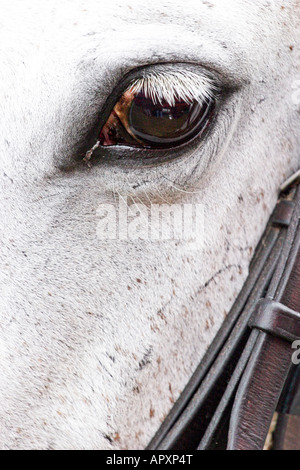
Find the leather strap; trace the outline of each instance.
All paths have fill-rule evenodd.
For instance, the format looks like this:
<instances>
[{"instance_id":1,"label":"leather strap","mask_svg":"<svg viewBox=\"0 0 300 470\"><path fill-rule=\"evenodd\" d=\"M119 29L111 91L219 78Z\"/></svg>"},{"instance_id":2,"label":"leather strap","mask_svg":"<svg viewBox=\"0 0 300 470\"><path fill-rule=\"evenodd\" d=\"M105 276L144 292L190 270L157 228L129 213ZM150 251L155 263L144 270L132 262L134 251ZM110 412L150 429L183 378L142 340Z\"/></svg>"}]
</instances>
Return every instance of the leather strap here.
<instances>
[{"instance_id":1,"label":"leather strap","mask_svg":"<svg viewBox=\"0 0 300 470\"><path fill-rule=\"evenodd\" d=\"M257 304L254 312L249 322L250 328L255 328L277 337L284 339L289 342L291 342L300 339L300 313L294 311L282 304L268 299L261 299Z\"/></svg>"},{"instance_id":2,"label":"leather strap","mask_svg":"<svg viewBox=\"0 0 300 470\"><path fill-rule=\"evenodd\" d=\"M279 404L277 408L278 413L276 417L277 423L273 435L273 444L272 449L277 450L300 450L300 438L299 440L300 432L300 366L298 365L292 368Z\"/></svg>"},{"instance_id":3,"label":"leather strap","mask_svg":"<svg viewBox=\"0 0 300 470\"><path fill-rule=\"evenodd\" d=\"M290 369L292 365L292 351L290 342L300 338L300 316L297 312L300 308L300 191L298 187L292 220L289 228L279 263L269 288L267 296L268 300L261 301L255 311L254 315L249 324L261 330L258 335L255 329L251 334L250 339L257 336L254 347L238 389L231 415L227 449L232 450L251 450L263 448L272 418ZM269 299L276 299L276 303Z\"/></svg>"}]
</instances>

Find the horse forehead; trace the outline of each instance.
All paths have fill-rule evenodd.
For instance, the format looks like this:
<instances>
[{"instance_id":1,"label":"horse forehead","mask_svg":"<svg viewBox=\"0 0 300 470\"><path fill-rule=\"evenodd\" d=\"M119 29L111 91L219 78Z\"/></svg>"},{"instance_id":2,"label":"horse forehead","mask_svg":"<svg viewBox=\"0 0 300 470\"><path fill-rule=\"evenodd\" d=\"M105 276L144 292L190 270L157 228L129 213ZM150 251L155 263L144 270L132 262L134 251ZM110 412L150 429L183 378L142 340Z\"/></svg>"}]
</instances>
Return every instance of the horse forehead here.
<instances>
[{"instance_id":1,"label":"horse forehead","mask_svg":"<svg viewBox=\"0 0 300 470\"><path fill-rule=\"evenodd\" d=\"M85 1L81 0L54 0L50 3L36 0L25 0L21 2L15 0L2 6L2 20L7 15L12 15L18 11L23 14L21 23L26 27L26 23L34 29L37 29L49 21L60 23L62 27L68 27L69 24L74 27L84 23L97 24L108 27L107 18L113 18L118 20L154 23L156 21L165 22L170 20L176 18L177 22L189 20L198 21L202 19L196 13L211 15L219 14L219 10L224 14L228 9L245 12L249 7L253 8L253 3L246 0L187 0L185 3L180 0L166 1L153 0L150 5L147 0L117 0L105 1L89 0ZM265 2L268 9L272 5L277 3L277 0ZM72 20L77 17L80 23L72 23ZM18 17L14 19L18 23ZM34 20L39 19L38 23Z\"/></svg>"},{"instance_id":2,"label":"horse forehead","mask_svg":"<svg viewBox=\"0 0 300 470\"><path fill-rule=\"evenodd\" d=\"M180 48L180 38L188 37L190 43L185 47L191 50L198 50L204 45L194 39L203 37L203 43L212 41L207 48L214 49L217 44L222 45L225 62L225 48L230 56L235 54L234 49L244 52L243 62L247 61L247 68L255 68L254 64L265 56L263 46L259 47L261 40L271 48L276 48L274 40L281 24L274 22L274 14L272 6L277 5L276 13L280 15L279 2L275 0L258 4L244 0L204 0L183 2L178 0L161 2L154 0L150 4L145 0L115 0L99 2L95 0L82 1L58 0L42 4L36 0L25 0L21 2L13 1L1 9L0 48L1 66L0 75L1 90L22 88L24 78L34 73L43 75L42 80L32 88L28 87L27 94L37 94L46 85L57 87L56 80L59 75L64 75L63 79L65 83L74 81L74 67L77 67L76 74L80 77L80 63L92 57L103 62L103 66L118 64L122 56L132 54L137 60L146 44L149 54L157 55L159 61L163 60L158 56L159 48L167 49L166 42L172 45L174 58L176 58L176 50ZM260 34L272 22L272 34ZM253 41L258 32L260 35L260 41ZM131 57L132 67L136 65ZM187 54L187 61L192 60Z\"/></svg>"},{"instance_id":3,"label":"horse forehead","mask_svg":"<svg viewBox=\"0 0 300 470\"><path fill-rule=\"evenodd\" d=\"M280 23L274 23L274 14L280 13L278 0L266 1L263 5L245 0L192 0L184 2L178 0L162 2L155 0L150 3L145 0L115 0L99 2L95 0L82 1L58 0L42 4L36 0L26 0L22 2L13 1L1 8L0 53L2 68L0 72L0 82L8 82L6 65L11 75L18 75L18 69L23 76L26 67L38 67L44 64L57 67L57 72L74 66L96 49L99 59L112 64L119 60L125 49L132 49L137 57L145 42L150 49L153 42L153 53L159 46L159 41L167 40L172 43L175 51L180 41L179 37L193 33L200 37L213 40L210 47L214 48L213 42L218 42L229 51L235 47L246 51L255 49L257 53L250 53L249 66L260 57L264 56L263 48L255 46L254 35L261 32L263 27L272 23L272 34L260 35L260 39L271 45ZM199 49L200 45L191 37L189 49ZM277 5L276 13L269 7ZM53 77L49 72L49 80L53 82ZM47 77L43 77L43 82L47 82ZM67 80L67 72L63 80Z\"/></svg>"},{"instance_id":4,"label":"horse forehead","mask_svg":"<svg viewBox=\"0 0 300 470\"><path fill-rule=\"evenodd\" d=\"M16 47L22 49L24 44L19 42L20 36L33 45L40 43L44 40L59 44L63 37L71 40L79 34L97 34L104 37L111 32L116 33L116 40L120 29L128 27L128 35L134 35L139 25L149 25L153 30L157 24L167 24L175 26L182 25L193 30L200 27L200 31L207 29L213 33L215 23L216 34L220 34L220 25L222 29L222 35L227 29L232 35L232 25L237 25L234 29L236 34L240 31L242 35L246 35L245 26L249 29L256 29L262 24L267 24L272 18L274 7L280 3L276 0L267 1L262 4L256 4L247 0L201 0L197 1L191 0L184 2L178 0L161 2L157 0L153 0L150 5L147 0L115 0L99 2L95 0L89 0L85 2L81 0L67 0L41 4L38 0L25 0L21 2L13 1L1 8L2 23L1 27L3 36L11 31L11 40L15 40ZM263 9L264 15L257 14ZM55 30L56 35L52 35Z\"/></svg>"}]
</instances>

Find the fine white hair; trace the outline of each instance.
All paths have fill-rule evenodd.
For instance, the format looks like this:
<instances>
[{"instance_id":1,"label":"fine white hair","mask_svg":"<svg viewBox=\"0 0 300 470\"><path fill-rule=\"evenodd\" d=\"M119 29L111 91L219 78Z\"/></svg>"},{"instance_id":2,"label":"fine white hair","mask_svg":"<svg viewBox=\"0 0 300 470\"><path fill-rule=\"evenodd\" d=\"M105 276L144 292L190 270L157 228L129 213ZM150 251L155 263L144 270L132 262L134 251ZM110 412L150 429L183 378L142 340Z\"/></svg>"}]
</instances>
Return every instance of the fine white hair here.
<instances>
[{"instance_id":1,"label":"fine white hair","mask_svg":"<svg viewBox=\"0 0 300 470\"><path fill-rule=\"evenodd\" d=\"M217 87L212 78L203 73L198 73L188 70L170 70L168 71L152 71L146 74L142 77L135 80L128 89L134 93L143 92L145 96L151 98L153 102L162 104L162 101L166 101L169 105L174 106L176 100L182 100L189 103L195 100L202 103L208 100L212 99L217 90Z\"/></svg>"}]
</instances>

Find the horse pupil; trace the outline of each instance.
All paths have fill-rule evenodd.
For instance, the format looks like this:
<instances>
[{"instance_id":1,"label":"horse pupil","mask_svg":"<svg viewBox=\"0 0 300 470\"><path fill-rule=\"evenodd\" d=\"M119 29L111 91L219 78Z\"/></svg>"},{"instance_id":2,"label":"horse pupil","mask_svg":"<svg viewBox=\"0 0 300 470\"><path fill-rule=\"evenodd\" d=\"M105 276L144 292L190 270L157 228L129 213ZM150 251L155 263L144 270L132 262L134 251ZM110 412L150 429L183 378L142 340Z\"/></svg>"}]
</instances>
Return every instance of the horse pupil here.
<instances>
[{"instance_id":1,"label":"horse pupil","mask_svg":"<svg viewBox=\"0 0 300 470\"><path fill-rule=\"evenodd\" d=\"M128 115L128 122L132 134L147 146L156 147L168 147L178 145L190 139L200 132L204 120L208 113L210 107L208 103L199 104L198 102L194 101L190 103L177 99L172 106L166 100L156 104L151 97L146 97L142 91L135 96L130 107Z\"/></svg>"}]
</instances>

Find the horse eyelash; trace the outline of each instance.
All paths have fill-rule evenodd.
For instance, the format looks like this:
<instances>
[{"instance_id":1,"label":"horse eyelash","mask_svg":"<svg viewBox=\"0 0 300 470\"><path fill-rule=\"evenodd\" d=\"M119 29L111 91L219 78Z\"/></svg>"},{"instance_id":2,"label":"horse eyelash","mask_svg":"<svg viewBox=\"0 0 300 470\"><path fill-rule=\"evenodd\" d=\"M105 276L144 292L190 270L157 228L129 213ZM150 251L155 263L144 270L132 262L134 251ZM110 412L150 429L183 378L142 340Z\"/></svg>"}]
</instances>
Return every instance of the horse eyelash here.
<instances>
[{"instance_id":1,"label":"horse eyelash","mask_svg":"<svg viewBox=\"0 0 300 470\"><path fill-rule=\"evenodd\" d=\"M175 105L176 100L182 100L187 103L191 103L195 100L201 103L212 99L217 92L218 88L213 79L203 74L197 74L189 70L185 71L151 72L143 77L137 79L129 86L127 90L133 93L143 92L144 96L151 98L155 104L159 103L160 105L165 100L171 107Z\"/></svg>"}]
</instances>

